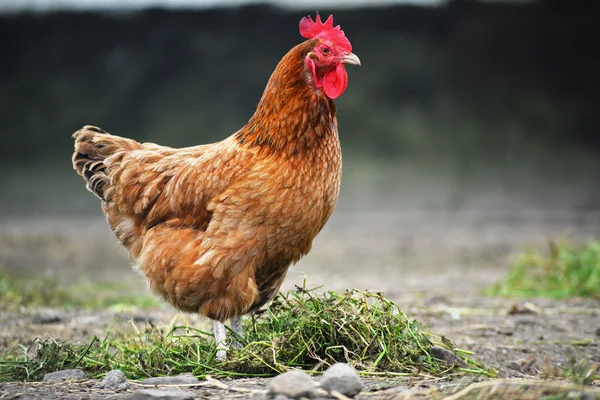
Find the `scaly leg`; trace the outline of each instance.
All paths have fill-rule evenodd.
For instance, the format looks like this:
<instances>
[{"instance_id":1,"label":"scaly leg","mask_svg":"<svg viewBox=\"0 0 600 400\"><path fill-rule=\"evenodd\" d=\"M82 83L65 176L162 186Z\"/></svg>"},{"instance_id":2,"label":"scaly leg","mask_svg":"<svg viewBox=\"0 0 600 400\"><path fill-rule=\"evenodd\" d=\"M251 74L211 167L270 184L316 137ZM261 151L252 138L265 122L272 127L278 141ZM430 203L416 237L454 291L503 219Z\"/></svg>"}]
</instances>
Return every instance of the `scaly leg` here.
<instances>
[{"instance_id":1,"label":"scaly leg","mask_svg":"<svg viewBox=\"0 0 600 400\"><path fill-rule=\"evenodd\" d=\"M221 322L213 320L213 332L215 340L217 347L217 352L216 356L217 360L222 362L226 360L227 355L228 347L226 343L226 330L225 325Z\"/></svg>"},{"instance_id":2,"label":"scaly leg","mask_svg":"<svg viewBox=\"0 0 600 400\"><path fill-rule=\"evenodd\" d=\"M241 317L235 317L230 319L230 327L233 332L241 338L243 338L243 330ZM242 344L238 338L234 336L233 346L236 348L242 348Z\"/></svg>"}]
</instances>

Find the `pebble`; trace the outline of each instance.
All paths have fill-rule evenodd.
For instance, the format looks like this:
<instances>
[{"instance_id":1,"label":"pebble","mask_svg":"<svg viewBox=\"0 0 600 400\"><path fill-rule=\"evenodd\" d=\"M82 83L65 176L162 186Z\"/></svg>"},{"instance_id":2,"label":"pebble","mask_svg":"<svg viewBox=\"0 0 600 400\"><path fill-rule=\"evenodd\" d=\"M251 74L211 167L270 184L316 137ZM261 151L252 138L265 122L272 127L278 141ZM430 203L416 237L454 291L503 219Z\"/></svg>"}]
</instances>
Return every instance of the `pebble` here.
<instances>
[{"instance_id":1,"label":"pebble","mask_svg":"<svg viewBox=\"0 0 600 400\"><path fill-rule=\"evenodd\" d=\"M81 316L75 317L72 321L73 324L77 326L83 326L96 324L101 322L102 320L103 319L99 316L95 315L88 315L84 316Z\"/></svg>"},{"instance_id":2,"label":"pebble","mask_svg":"<svg viewBox=\"0 0 600 400\"><path fill-rule=\"evenodd\" d=\"M459 357L453 352L449 350L439 346L431 346L429 350L431 356L446 362L448 364L453 364L465 368L469 366L464 360Z\"/></svg>"},{"instance_id":3,"label":"pebble","mask_svg":"<svg viewBox=\"0 0 600 400\"><path fill-rule=\"evenodd\" d=\"M32 323L37 324L56 324L61 322L65 319L65 315L61 312L56 310L49 309L45 310L41 310L36 314L32 318Z\"/></svg>"},{"instance_id":4,"label":"pebble","mask_svg":"<svg viewBox=\"0 0 600 400\"><path fill-rule=\"evenodd\" d=\"M84 372L80 369L69 369L65 370L61 370L45 374L42 381L53 382L61 382L67 380L79 380L88 379Z\"/></svg>"},{"instance_id":5,"label":"pebble","mask_svg":"<svg viewBox=\"0 0 600 400\"><path fill-rule=\"evenodd\" d=\"M507 313L510 315L521 314L539 314L541 313L541 309L534 304L529 302L525 302L522 304L512 304L510 308Z\"/></svg>"},{"instance_id":6,"label":"pebble","mask_svg":"<svg viewBox=\"0 0 600 400\"><path fill-rule=\"evenodd\" d=\"M440 304L445 305L449 304L449 302L446 296L434 296L425 300L424 306L429 307L433 305L438 305Z\"/></svg>"},{"instance_id":7,"label":"pebble","mask_svg":"<svg viewBox=\"0 0 600 400\"><path fill-rule=\"evenodd\" d=\"M343 363L336 363L326 370L320 382L321 383L321 387L329 392L336 391L348 397L353 397L360 393L363 387L363 386L355 370L347 364Z\"/></svg>"},{"instance_id":8,"label":"pebble","mask_svg":"<svg viewBox=\"0 0 600 400\"><path fill-rule=\"evenodd\" d=\"M142 389L134 392L129 398L131 400L193 400L195 396L193 393L187 391L176 389Z\"/></svg>"},{"instance_id":9,"label":"pebble","mask_svg":"<svg viewBox=\"0 0 600 400\"><path fill-rule=\"evenodd\" d=\"M177 385L194 384L199 382L199 379L193 375L188 373L183 373L176 376L172 376L154 377L145 379L142 383L146 385Z\"/></svg>"},{"instance_id":10,"label":"pebble","mask_svg":"<svg viewBox=\"0 0 600 400\"><path fill-rule=\"evenodd\" d=\"M504 367L511 370L516 371L523 374L532 375L537 375L538 371L535 365L537 360L535 353L528 356L529 357L519 359L515 361L508 362Z\"/></svg>"},{"instance_id":11,"label":"pebble","mask_svg":"<svg viewBox=\"0 0 600 400\"><path fill-rule=\"evenodd\" d=\"M517 327L521 325L526 326L531 326L539 324L535 317L523 317L514 321L515 327Z\"/></svg>"},{"instance_id":12,"label":"pebble","mask_svg":"<svg viewBox=\"0 0 600 400\"><path fill-rule=\"evenodd\" d=\"M512 327L505 327L503 328L501 327L496 329L496 333L500 335L509 336L513 336L514 334L514 328Z\"/></svg>"},{"instance_id":13,"label":"pebble","mask_svg":"<svg viewBox=\"0 0 600 400\"><path fill-rule=\"evenodd\" d=\"M100 388L115 390L125 390L130 389L131 385L121 370L115 369L117 370L112 370L107 373L99 385Z\"/></svg>"},{"instance_id":14,"label":"pebble","mask_svg":"<svg viewBox=\"0 0 600 400\"><path fill-rule=\"evenodd\" d=\"M506 367L500 367L497 372L497 378L501 379L518 378L529 378L531 377L520 372L510 369Z\"/></svg>"},{"instance_id":15,"label":"pebble","mask_svg":"<svg viewBox=\"0 0 600 400\"><path fill-rule=\"evenodd\" d=\"M117 318L123 321L127 321L132 320L133 322L146 323L152 323L156 322L156 318L148 314L142 313L120 313Z\"/></svg>"},{"instance_id":16,"label":"pebble","mask_svg":"<svg viewBox=\"0 0 600 400\"><path fill-rule=\"evenodd\" d=\"M272 399L281 397L278 396L283 396L294 399L305 398L313 398L317 396L316 386L308 374L302 371L292 370L273 378L270 383L268 389L268 398Z\"/></svg>"}]
</instances>

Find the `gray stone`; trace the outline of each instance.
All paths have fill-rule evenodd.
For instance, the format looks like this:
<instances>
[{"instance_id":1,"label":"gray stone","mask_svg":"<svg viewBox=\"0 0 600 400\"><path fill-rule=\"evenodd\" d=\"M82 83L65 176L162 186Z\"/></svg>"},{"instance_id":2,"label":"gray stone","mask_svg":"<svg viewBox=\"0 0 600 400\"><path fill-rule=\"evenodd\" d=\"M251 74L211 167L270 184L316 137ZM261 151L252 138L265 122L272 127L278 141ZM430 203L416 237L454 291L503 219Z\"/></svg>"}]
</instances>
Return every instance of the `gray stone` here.
<instances>
[{"instance_id":1,"label":"gray stone","mask_svg":"<svg viewBox=\"0 0 600 400\"><path fill-rule=\"evenodd\" d=\"M32 322L35 324L56 324L61 322L66 318L64 313L60 311L51 309L45 309L38 311L32 318Z\"/></svg>"},{"instance_id":2,"label":"gray stone","mask_svg":"<svg viewBox=\"0 0 600 400\"><path fill-rule=\"evenodd\" d=\"M434 357L443 361L450 365L456 365L460 367L465 368L469 366L464 360L459 357L453 352L442 347L438 346L431 346L429 350L430 354Z\"/></svg>"},{"instance_id":3,"label":"gray stone","mask_svg":"<svg viewBox=\"0 0 600 400\"><path fill-rule=\"evenodd\" d=\"M517 372L528 375L537 375L538 371L535 365L537 360L535 353L528 356L529 357L519 359L515 361L508 362L504 367Z\"/></svg>"},{"instance_id":4,"label":"gray stone","mask_svg":"<svg viewBox=\"0 0 600 400\"><path fill-rule=\"evenodd\" d=\"M115 390L125 390L130 389L131 385L126 378L122 371L115 369L117 370L112 370L107 373L103 379L99 386L101 388Z\"/></svg>"},{"instance_id":5,"label":"gray stone","mask_svg":"<svg viewBox=\"0 0 600 400\"><path fill-rule=\"evenodd\" d=\"M154 377L145 379L142 383L146 385L178 385L195 384L199 382L198 378L188 373L184 373L176 376L172 376Z\"/></svg>"},{"instance_id":6,"label":"gray stone","mask_svg":"<svg viewBox=\"0 0 600 400\"><path fill-rule=\"evenodd\" d=\"M267 400L267 399L271 400L275 400L275 398L270 398L268 395L266 391L259 391L261 392L256 392L249 396L251 397L247 398L250 400ZM283 396L281 396L281 398L276 400L287 400L287 397Z\"/></svg>"},{"instance_id":7,"label":"gray stone","mask_svg":"<svg viewBox=\"0 0 600 400\"><path fill-rule=\"evenodd\" d=\"M67 380L81 380L88 379L84 372L80 369L68 369L66 370L57 371L45 374L42 381L53 382L61 382Z\"/></svg>"},{"instance_id":8,"label":"gray stone","mask_svg":"<svg viewBox=\"0 0 600 400\"><path fill-rule=\"evenodd\" d=\"M102 319L100 316L96 315L86 315L82 316L79 316L72 319L72 324L73 324L80 327L90 325L97 324L101 323Z\"/></svg>"},{"instance_id":9,"label":"gray stone","mask_svg":"<svg viewBox=\"0 0 600 400\"><path fill-rule=\"evenodd\" d=\"M289 398L296 399L303 397L306 398L314 398L317 394L315 385L309 375L303 372L295 370L292 370L273 378L270 383L268 389L268 397L272 399L278 397L278 395L285 396Z\"/></svg>"},{"instance_id":10,"label":"gray stone","mask_svg":"<svg viewBox=\"0 0 600 400\"><path fill-rule=\"evenodd\" d=\"M447 297L443 296L434 296L427 299L426 300L424 304L427 307L434 305L445 304L449 304Z\"/></svg>"},{"instance_id":11,"label":"gray stone","mask_svg":"<svg viewBox=\"0 0 600 400\"><path fill-rule=\"evenodd\" d=\"M131 400L194 400L194 394L190 392L182 390L176 389L143 389L135 392L128 398Z\"/></svg>"},{"instance_id":12,"label":"gray stone","mask_svg":"<svg viewBox=\"0 0 600 400\"><path fill-rule=\"evenodd\" d=\"M504 367L500 367L497 372L497 378L501 379L520 378L530 378L530 376L528 376L520 372Z\"/></svg>"},{"instance_id":13,"label":"gray stone","mask_svg":"<svg viewBox=\"0 0 600 400\"><path fill-rule=\"evenodd\" d=\"M121 321L127 321L132 320L133 322L146 323L152 323L156 322L156 318L148 314L142 313L120 313L116 318Z\"/></svg>"},{"instance_id":14,"label":"gray stone","mask_svg":"<svg viewBox=\"0 0 600 400\"><path fill-rule=\"evenodd\" d=\"M332 391L336 391L348 397L353 397L360 393L363 387L363 386L355 370L347 364L343 363L336 363L326 370L320 382L322 388L330 392Z\"/></svg>"}]
</instances>

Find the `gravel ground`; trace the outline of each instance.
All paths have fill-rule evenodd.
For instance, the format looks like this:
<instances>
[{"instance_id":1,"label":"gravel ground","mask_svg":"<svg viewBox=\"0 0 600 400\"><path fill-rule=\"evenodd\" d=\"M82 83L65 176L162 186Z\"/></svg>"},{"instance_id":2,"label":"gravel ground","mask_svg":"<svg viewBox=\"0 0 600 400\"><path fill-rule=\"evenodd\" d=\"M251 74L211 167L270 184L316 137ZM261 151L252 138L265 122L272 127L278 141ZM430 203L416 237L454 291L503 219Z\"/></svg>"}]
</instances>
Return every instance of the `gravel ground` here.
<instances>
[{"instance_id":1,"label":"gravel ground","mask_svg":"<svg viewBox=\"0 0 600 400\"><path fill-rule=\"evenodd\" d=\"M566 237L579 243L600 235L600 212L521 211L452 213L432 211L396 214L392 213L337 213L313 245L313 251L288 273L284 291L306 282L339 290L354 287L384 291L388 297L398 302L406 313L429 325L435 331L444 334L461 348L475 352L475 357L486 365L499 370L499 377L514 379L495 383L504 388L505 398L524 398L513 383L525 379L563 381L557 374L574 358L600 362L600 302L580 299L554 301L537 299L522 300L490 298L482 295L481 290L505 274L507 265L517 252L532 246L543 246L548 239ZM83 219L5 220L0 224L0 266L25 277L50 272L66 284L85 282L127 282L131 292L149 294L144 282L130 269L126 253L116 245L114 237L100 218ZM52 309L0 313L0 348L13 348L20 343L27 345L39 337L86 341L95 335L101 335L111 326L115 329L133 319L141 325L151 322L159 326L169 324L177 313L164 305L158 309L117 315L111 312L71 311ZM133 382L129 389L117 392L97 387L97 379L70 383L0 383L0 398L59 398L64 399L129 398L133 392L148 388ZM438 397L481 377L472 377L462 381L449 382L444 379L363 379L362 398L425 398ZM269 379L244 379L184 388L192 398L260 397L269 384ZM192 314L183 317L189 324L200 325L207 323Z\"/></svg>"}]
</instances>

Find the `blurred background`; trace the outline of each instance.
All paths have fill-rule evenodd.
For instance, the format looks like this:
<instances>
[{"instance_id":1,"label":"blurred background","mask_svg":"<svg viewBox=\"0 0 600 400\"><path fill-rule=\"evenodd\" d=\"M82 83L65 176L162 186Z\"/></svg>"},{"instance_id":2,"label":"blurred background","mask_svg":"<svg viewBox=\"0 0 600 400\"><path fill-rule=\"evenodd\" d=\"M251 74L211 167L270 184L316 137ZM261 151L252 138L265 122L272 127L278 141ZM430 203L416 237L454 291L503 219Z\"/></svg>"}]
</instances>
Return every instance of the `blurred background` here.
<instances>
[{"instance_id":1,"label":"blurred background","mask_svg":"<svg viewBox=\"0 0 600 400\"><path fill-rule=\"evenodd\" d=\"M0 268L25 276L43 273L54 273L66 281L129 281L142 287L139 277L127 269L129 261L104 221L97 201L71 167L72 132L89 123L115 134L177 147L218 141L240 128L252 114L270 74L284 54L303 39L298 34L298 19L309 13L333 14L364 64L359 68L348 68L348 90L337 101L345 175L337 211L313 245L313 251L288 274L287 288L303 280L337 289L355 286L397 293L417 291L472 290L499 277L516 251L563 236L579 242L597 236L600 231L600 59L595 42L600 14L600 2L547 0L529 1L425 0L329 1L326 8L318 1L182 0L138 0L124 3L114 0L4 0L0 2L0 177Z\"/></svg>"}]
</instances>

